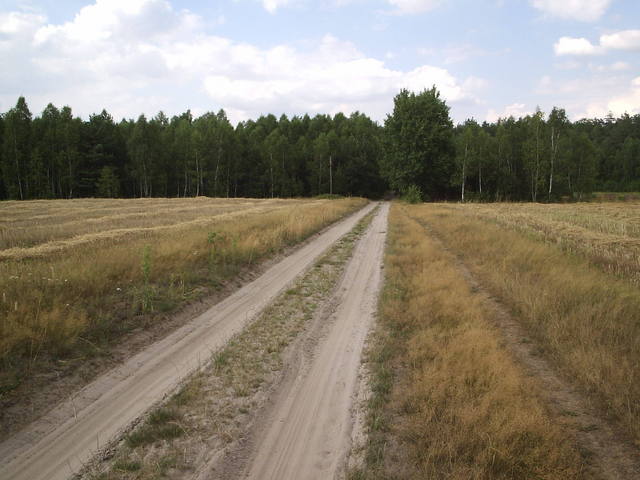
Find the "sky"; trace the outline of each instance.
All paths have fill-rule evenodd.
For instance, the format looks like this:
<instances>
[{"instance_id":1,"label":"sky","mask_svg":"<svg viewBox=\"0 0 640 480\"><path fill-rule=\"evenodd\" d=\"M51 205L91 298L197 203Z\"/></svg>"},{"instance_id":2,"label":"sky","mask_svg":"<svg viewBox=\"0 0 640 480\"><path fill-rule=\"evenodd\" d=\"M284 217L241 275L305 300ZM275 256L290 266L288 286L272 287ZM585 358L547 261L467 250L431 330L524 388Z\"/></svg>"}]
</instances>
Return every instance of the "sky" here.
<instances>
[{"instance_id":1,"label":"sky","mask_svg":"<svg viewBox=\"0 0 640 480\"><path fill-rule=\"evenodd\" d=\"M49 102L59 107L69 105L83 119L106 108L116 119L155 115L161 110L171 117L190 109L195 116L223 108L233 123L270 113L291 115L361 111L381 123L393 109L393 97L403 88L418 92L435 85L449 106L455 123L472 117L479 121L495 121L498 117L527 115L538 107L548 113L553 106L564 107L571 119L640 113L640 0L145 0L0 0L0 113L12 108L20 95L25 96L32 112L38 115Z\"/></svg>"}]
</instances>

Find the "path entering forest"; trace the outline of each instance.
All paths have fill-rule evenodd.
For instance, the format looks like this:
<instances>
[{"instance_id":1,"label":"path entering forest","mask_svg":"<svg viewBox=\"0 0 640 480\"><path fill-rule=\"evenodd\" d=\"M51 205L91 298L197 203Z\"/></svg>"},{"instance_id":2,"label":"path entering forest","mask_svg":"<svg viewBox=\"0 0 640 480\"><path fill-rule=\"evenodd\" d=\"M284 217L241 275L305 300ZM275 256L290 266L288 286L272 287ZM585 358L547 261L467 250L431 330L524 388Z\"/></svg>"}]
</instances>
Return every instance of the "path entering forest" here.
<instances>
[{"instance_id":1,"label":"path entering forest","mask_svg":"<svg viewBox=\"0 0 640 480\"><path fill-rule=\"evenodd\" d=\"M310 267L321 254L356 225L358 221L374 208L373 203L358 212L339 222L269 269L265 273L183 327L131 358L123 365L103 375L46 415L0 445L0 478L19 480L62 480L79 470L92 456L120 434L134 421L176 387L182 379L199 368L234 335L250 323L263 308L294 281L296 277ZM381 248L378 244L369 242L369 247ZM380 222L381 215L377 215L376 224Z\"/></svg>"}]
</instances>

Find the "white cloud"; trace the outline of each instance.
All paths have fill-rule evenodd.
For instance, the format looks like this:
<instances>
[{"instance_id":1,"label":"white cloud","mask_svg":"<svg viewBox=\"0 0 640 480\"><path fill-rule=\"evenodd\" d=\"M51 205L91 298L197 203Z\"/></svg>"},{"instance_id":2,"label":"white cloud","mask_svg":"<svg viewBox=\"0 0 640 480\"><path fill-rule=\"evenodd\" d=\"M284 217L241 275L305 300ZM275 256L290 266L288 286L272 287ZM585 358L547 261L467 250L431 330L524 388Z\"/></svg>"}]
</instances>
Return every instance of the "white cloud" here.
<instances>
[{"instance_id":1,"label":"white cloud","mask_svg":"<svg viewBox=\"0 0 640 480\"><path fill-rule=\"evenodd\" d=\"M22 34L26 32L31 32L47 20L44 16L36 14L19 12L12 12L4 13L0 12L0 33L7 35L11 35Z\"/></svg>"},{"instance_id":2,"label":"white cloud","mask_svg":"<svg viewBox=\"0 0 640 480\"><path fill-rule=\"evenodd\" d=\"M568 55L594 55L599 53L602 51L598 47L593 45L589 40L582 38L561 37L554 45L555 54L559 56Z\"/></svg>"},{"instance_id":3,"label":"white cloud","mask_svg":"<svg viewBox=\"0 0 640 480\"><path fill-rule=\"evenodd\" d=\"M551 16L566 19L590 22L598 20L605 12L613 0L529 0L533 7Z\"/></svg>"},{"instance_id":4,"label":"white cloud","mask_svg":"<svg viewBox=\"0 0 640 480\"><path fill-rule=\"evenodd\" d=\"M257 56L242 75L216 74L208 75L205 79L205 88L210 97L221 105L231 105L245 112L287 111L316 113L345 108L364 111L381 120L390 109L392 98L402 88L420 91L435 84L445 98L451 102L473 99L471 92L445 69L426 65L405 72L388 68L383 61L367 57L358 52L351 44L342 42L330 36L325 36L316 49L310 52L301 52L284 47L279 55L272 50L254 52Z\"/></svg>"},{"instance_id":5,"label":"white cloud","mask_svg":"<svg viewBox=\"0 0 640 480\"><path fill-rule=\"evenodd\" d=\"M640 114L640 77L636 77L630 83L630 85L626 91L615 95L603 102L593 102L588 104L584 113L584 117L604 117L610 112L617 116L627 113L631 115Z\"/></svg>"},{"instance_id":6,"label":"white cloud","mask_svg":"<svg viewBox=\"0 0 640 480\"><path fill-rule=\"evenodd\" d=\"M401 14L412 14L423 13L434 9L444 3L444 0L386 0L390 5L395 8L394 13Z\"/></svg>"},{"instance_id":7,"label":"white cloud","mask_svg":"<svg viewBox=\"0 0 640 480\"><path fill-rule=\"evenodd\" d=\"M583 63L579 61L573 59L562 62L554 64L556 68L563 70L575 70L581 68L583 65Z\"/></svg>"},{"instance_id":8,"label":"white cloud","mask_svg":"<svg viewBox=\"0 0 640 480\"><path fill-rule=\"evenodd\" d=\"M136 116L143 112L151 116L161 109L171 115L195 107L204 111L225 108L234 122L271 112L293 114L361 110L381 121L391 109L393 97L403 86L417 91L436 85L449 103L479 104L473 92L483 84L480 79L458 79L445 69L426 64L407 71L389 68L383 60L366 56L352 44L327 35L305 52L285 44L267 49L207 33L202 19L185 10L176 11L167 0L96 0L95 4L82 8L71 22L49 25L44 17L16 13L0 15L0 54L3 59L3 74L0 79L0 111L8 110L19 94L24 94L35 113L49 102L61 105L70 103L76 113L84 116L107 108L116 118Z\"/></svg>"},{"instance_id":9,"label":"white cloud","mask_svg":"<svg viewBox=\"0 0 640 480\"><path fill-rule=\"evenodd\" d=\"M485 119L489 122L495 122L501 118L507 118L511 117L518 118L523 117L532 112L526 108L525 104L521 103L514 103L506 106L503 110L499 112L493 109L489 109Z\"/></svg>"},{"instance_id":10,"label":"white cloud","mask_svg":"<svg viewBox=\"0 0 640 480\"><path fill-rule=\"evenodd\" d=\"M640 51L640 30L626 30L607 35L602 35L600 38L600 43L603 48L610 49L625 50Z\"/></svg>"},{"instance_id":11,"label":"white cloud","mask_svg":"<svg viewBox=\"0 0 640 480\"><path fill-rule=\"evenodd\" d=\"M602 65L590 64L588 65L590 70L597 72L618 72L625 71L631 69L631 65L629 63L620 61L610 64Z\"/></svg>"},{"instance_id":12,"label":"white cloud","mask_svg":"<svg viewBox=\"0 0 640 480\"><path fill-rule=\"evenodd\" d=\"M275 13L277 9L291 4L293 0L262 0L262 4L265 9L271 14Z\"/></svg>"},{"instance_id":13,"label":"white cloud","mask_svg":"<svg viewBox=\"0 0 640 480\"><path fill-rule=\"evenodd\" d=\"M603 53L613 50L617 50L640 51L640 30L627 30L616 32L609 34L601 35L599 41L599 45L594 45L588 40L584 38L561 37L554 45L554 50L557 56L568 55L594 55Z\"/></svg>"},{"instance_id":14,"label":"white cloud","mask_svg":"<svg viewBox=\"0 0 640 480\"><path fill-rule=\"evenodd\" d=\"M424 13L435 9L448 0L385 0L393 9L389 13L396 15L407 15ZM292 5L301 0L260 0L264 9L273 14L280 8ZM366 3L366 0L324 0L329 4L335 7L342 7L356 3Z\"/></svg>"},{"instance_id":15,"label":"white cloud","mask_svg":"<svg viewBox=\"0 0 640 480\"><path fill-rule=\"evenodd\" d=\"M476 58L487 55L487 52L475 45L469 44L464 44L462 45L457 45L448 47L443 50L444 58L445 56L444 63L448 65L465 61L471 58Z\"/></svg>"},{"instance_id":16,"label":"white cloud","mask_svg":"<svg viewBox=\"0 0 640 480\"><path fill-rule=\"evenodd\" d=\"M612 112L615 116L627 112L631 114L640 112L640 77L631 80L627 75L618 73L612 74L607 71L605 75L596 70L594 75L588 76L581 76L571 79L561 78L542 77L534 92L543 105L547 112L553 105L565 108L570 117L576 119L597 117L601 118Z\"/></svg>"}]
</instances>

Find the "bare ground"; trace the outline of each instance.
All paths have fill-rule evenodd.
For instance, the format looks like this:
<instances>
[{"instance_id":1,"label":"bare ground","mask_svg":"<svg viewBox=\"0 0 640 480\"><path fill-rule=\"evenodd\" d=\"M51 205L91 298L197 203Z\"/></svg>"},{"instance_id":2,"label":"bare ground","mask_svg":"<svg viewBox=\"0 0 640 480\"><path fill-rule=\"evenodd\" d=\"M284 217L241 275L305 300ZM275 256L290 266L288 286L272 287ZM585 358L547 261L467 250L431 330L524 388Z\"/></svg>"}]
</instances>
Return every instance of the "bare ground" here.
<instances>
[{"instance_id":1,"label":"bare ground","mask_svg":"<svg viewBox=\"0 0 640 480\"><path fill-rule=\"evenodd\" d=\"M444 249L453 254L457 262L457 266L473 290L485 297L487 303L494 311L493 320L503 334L504 345L524 368L526 372L540 384L542 396L554 415L571 434L588 464L594 477L614 480L640 478L640 452L631 439L622 430L619 425L602 415L585 394L572 385L571 381L561 375L543 355L540 347L530 338L505 305L480 283L470 269L455 252L448 248L442 238L423 221L419 221L429 235Z\"/></svg>"},{"instance_id":2,"label":"bare ground","mask_svg":"<svg viewBox=\"0 0 640 480\"><path fill-rule=\"evenodd\" d=\"M348 231L373 207L369 206L327 230L277 264L272 266L260 277L241 288L224 300L182 327L130 358L120 366L106 373L12 437L0 444L0 477L19 479L52 479L65 478L78 469L97 451L122 432L148 408L174 389L182 378L201 367L206 360L231 337L250 323L261 310L300 273L310 266L321 253Z\"/></svg>"},{"instance_id":3,"label":"bare ground","mask_svg":"<svg viewBox=\"0 0 640 480\"><path fill-rule=\"evenodd\" d=\"M215 459L199 472L198 479L214 478L231 479L243 478L258 479L320 479L343 477L361 402L356 401L361 395L360 369L362 350L374 317L381 280L382 255L384 246L389 205L385 204L358 245L333 298L327 300L325 312L307 333L304 345L293 352L287 364L283 379L252 430L238 446L223 458Z\"/></svg>"}]
</instances>

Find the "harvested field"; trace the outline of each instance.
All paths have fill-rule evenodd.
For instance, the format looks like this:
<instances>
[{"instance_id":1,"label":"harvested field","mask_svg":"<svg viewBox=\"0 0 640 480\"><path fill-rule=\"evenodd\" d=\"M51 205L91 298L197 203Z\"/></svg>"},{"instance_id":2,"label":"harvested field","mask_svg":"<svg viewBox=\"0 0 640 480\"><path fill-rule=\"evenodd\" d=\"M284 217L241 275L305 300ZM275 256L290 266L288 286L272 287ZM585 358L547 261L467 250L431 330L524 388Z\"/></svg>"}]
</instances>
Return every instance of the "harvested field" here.
<instances>
[{"instance_id":1,"label":"harvested field","mask_svg":"<svg viewBox=\"0 0 640 480\"><path fill-rule=\"evenodd\" d=\"M501 334L492 322L493 310L487 298L470 285L456 264L456 258L431 236L417 220L423 210L430 211L431 206L410 207L394 204L389 223L389 241L385 262L385 284L380 306L380 318L369 355L372 395L369 401L367 427L369 437L362 466L351 472L351 479L531 479L574 479L591 478L590 472L571 438L546 407L539 383L518 365L500 340Z\"/></svg>"},{"instance_id":2,"label":"harvested field","mask_svg":"<svg viewBox=\"0 0 640 480\"><path fill-rule=\"evenodd\" d=\"M214 218L222 219L248 213L271 212L284 208L288 208L301 201L277 199L268 200L252 199L214 199L201 197L185 199L84 199L69 201L60 200L24 202L5 202L0 205L0 259L16 259L41 257L90 243L128 239L166 231L187 229L210 224Z\"/></svg>"},{"instance_id":3,"label":"harvested field","mask_svg":"<svg viewBox=\"0 0 640 480\"><path fill-rule=\"evenodd\" d=\"M537 346L540 355L548 359L567 381L597 406L603 417L614 420L636 445L640 445L640 389L637 379L640 360L640 294L636 286L593 265L591 254L569 255L554 242L542 242L540 238L506 226L505 219L522 218L525 232L529 231L525 220L546 219L550 237L553 233L551 216L570 215L570 209L575 209L576 215L601 212L603 219L608 212L612 218L633 218L634 212L626 212L619 205L598 205L547 206L537 205L426 205L416 210L413 217L434 231L469 268L482 284L512 312L514 317ZM583 242L596 235L595 228L583 228ZM563 231L554 234L563 239Z\"/></svg>"},{"instance_id":4,"label":"harvested field","mask_svg":"<svg viewBox=\"0 0 640 480\"><path fill-rule=\"evenodd\" d=\"M484 220L489 220L501 226L527 233L551 243L561 245L567 252L581 254L606 271L628 279L636 283L640 281L640 204L636 202L624 203L587 203L565 204L507 203L493 204L444 204L440 208L455 210L461 215L477 217Z\"/></svg>"},{"instance_id":5,"label":"harvested field","mask_svg":"<svg viewBox=\"0 0 640 480\"><path fill-rule=\"evenodd\" d=\"M249 199L190 199L94 200L7 202L0 204L3 249L0 253L0 316L0 400L44 364L52 362L76 363L92 355L103 354L115 340L131 330L153 324L165 313L214 290L242 269L308 237L322 228L364 205L365 199L248 200Z\"/></svg>"}]
</instances>

